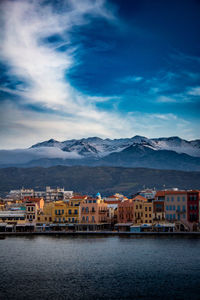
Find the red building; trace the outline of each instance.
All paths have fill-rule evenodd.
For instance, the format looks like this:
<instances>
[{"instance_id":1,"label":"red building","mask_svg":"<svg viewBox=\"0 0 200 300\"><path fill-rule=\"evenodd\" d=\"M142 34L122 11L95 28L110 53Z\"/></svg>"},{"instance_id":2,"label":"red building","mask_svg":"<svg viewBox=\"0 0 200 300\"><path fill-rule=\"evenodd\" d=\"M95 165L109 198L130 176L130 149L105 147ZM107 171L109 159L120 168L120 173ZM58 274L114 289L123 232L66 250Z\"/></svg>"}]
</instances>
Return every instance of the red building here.
<instances>
[{"instance_id":1,"label":"red building","mask_svg":"<svg viewBox=\"0 0 200 300\"><path fill-rule=\"evenodd\" d=\"M187 194L187 218L188 222L192 223L197 222L195 223L199 223L199 207L200 195L200 191L196 190L192 191L188 191Z\"/></svg>"}]
</instances>

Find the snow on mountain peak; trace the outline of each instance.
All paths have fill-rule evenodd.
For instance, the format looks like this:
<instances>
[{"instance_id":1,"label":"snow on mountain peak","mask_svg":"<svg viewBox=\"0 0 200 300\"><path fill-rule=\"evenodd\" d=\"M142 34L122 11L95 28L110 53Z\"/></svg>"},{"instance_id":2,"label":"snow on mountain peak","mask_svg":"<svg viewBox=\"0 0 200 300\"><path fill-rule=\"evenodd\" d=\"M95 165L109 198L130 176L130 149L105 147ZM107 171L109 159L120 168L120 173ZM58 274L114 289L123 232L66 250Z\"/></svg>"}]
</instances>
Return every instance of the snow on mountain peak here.
<instances>
[{"instance_id":1,"label":"snow on mountain peak","mask_svg":"<svg viewBox=\"0 0 200 300\"><path fill-rule=\"evenodd\" d=\"M155 138L151 139L141 136L137 135L131 138L111 139L103 139L96 137L83 138L79 140L74 139L61 142L51 139L47 141L33 145L31 148L50 147L55 147L60 149L65 152L73 152L84 157L103 157L110 154L114 152L119 152L123 150L132 145L140 145L144 147L150 148L154 150L169 150L174 151L178 153L185 153L189 155L194 156L200 157L200 140L188 141L180 138L176 136L171 137Z\"/></svg>"}]
</instances>

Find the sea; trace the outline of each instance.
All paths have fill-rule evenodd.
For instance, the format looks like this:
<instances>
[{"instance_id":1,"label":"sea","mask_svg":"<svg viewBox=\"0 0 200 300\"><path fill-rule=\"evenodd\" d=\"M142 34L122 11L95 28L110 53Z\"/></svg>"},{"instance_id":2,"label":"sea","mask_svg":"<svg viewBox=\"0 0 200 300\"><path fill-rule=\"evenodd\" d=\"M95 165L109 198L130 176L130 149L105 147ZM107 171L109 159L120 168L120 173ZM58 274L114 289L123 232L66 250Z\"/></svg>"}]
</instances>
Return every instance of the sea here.
<instances>
[{"instance_id":1,"label":"sea","mask_svg":"<svg viewBox=\"0 0 200 300\"><path fill-rule=\"evenodd\" d=\"M0 240L0 300L9 299L87 299L169 299L200 299L200 236L194 236L81 236L32 236L8 237Z\"/></svg>"}]
</instances>

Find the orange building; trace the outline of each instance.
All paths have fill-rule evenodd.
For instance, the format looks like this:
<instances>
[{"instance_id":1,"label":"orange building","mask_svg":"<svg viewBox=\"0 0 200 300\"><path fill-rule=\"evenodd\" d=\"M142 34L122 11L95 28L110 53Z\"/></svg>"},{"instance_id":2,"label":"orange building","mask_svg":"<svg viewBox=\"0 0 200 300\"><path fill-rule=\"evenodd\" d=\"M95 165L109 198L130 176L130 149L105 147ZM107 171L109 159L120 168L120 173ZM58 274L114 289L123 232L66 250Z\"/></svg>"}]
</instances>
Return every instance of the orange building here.
<instances>
[{"instance_id":1,"label":"orange building","mask_svg":"<svg viewBox=\"0 0 200 300\"><path fill-rule=\"evenodd\" d=\"M24 198L24 202L35 203L37 203L37 206L40 211L43 211L44 205L44 199L42 198L38 198L30 196L25 196Z\"/></svg>"},{"instance_id":2,"label":"orange building","mask_svg":"<svg viewBox=\"0 0 200 300\"><path fill-rule=\"evenodd\" d=\"M88 225L86 224L99 225L92 228L100 229L102 226L110 223L108 206L101 197L102 196L98 193L96 197L97 198L94 198L88 197L85 201L81 202L80 207L80 222L83 226L83 224Z\"/></svg>"},{"instance_id":3,"label":"orange building","mask_svg":"<svg viewBox=\"0 0 200 300\"><path fill-rule=\"evenodd\" d=\"M118 223L125 223L129 224L131 223L135 224L152 223L152 213L153 209L152 206L152 202L148 202L148 200L142 196L138 195L131 199L121 202L118 206Z\"/></svg>"}]
</instances>

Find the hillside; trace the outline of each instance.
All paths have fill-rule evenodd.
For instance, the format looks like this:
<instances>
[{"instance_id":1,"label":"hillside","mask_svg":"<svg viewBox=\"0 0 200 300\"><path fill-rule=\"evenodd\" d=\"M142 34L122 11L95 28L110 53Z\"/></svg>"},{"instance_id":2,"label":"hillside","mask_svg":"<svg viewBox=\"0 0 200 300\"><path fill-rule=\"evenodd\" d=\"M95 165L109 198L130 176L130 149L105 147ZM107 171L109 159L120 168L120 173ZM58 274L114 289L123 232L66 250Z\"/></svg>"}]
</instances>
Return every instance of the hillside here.
<instances>
[{"instance_id":1,"label":"hillside","mask_svg":"<svg viewBox=\"0 0 200 300\"><path fill-rule=\"evenodd\" d=\"M28 188L32 187L38 190L44 189L47 185L54 187L58 186L63 187L67 190L72 190L77 192L93 194L98 191L105 195L111 194L115 192L120 192L129 195L145 187L160 189L176 187L182 189L195 189L200 188L200 172L188 172L169 170L160 170L140 168L107 167L95 167L75 166L73 167L59 166L47 168L38 167L30 168L8 168L0 169L0 191L4 193L12 189L17 189L23 187Z\"/></svg>"}]
</instances>

